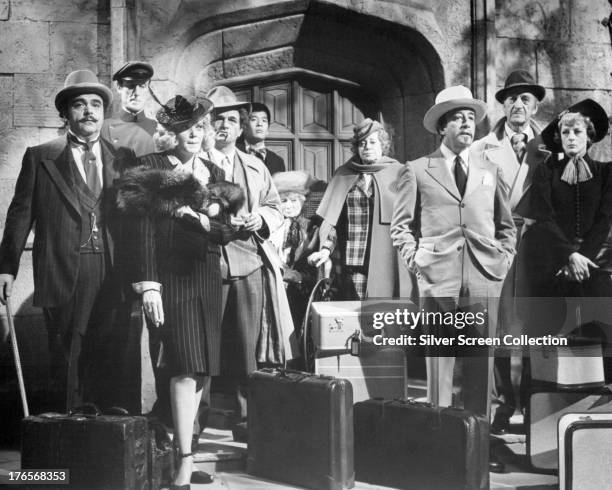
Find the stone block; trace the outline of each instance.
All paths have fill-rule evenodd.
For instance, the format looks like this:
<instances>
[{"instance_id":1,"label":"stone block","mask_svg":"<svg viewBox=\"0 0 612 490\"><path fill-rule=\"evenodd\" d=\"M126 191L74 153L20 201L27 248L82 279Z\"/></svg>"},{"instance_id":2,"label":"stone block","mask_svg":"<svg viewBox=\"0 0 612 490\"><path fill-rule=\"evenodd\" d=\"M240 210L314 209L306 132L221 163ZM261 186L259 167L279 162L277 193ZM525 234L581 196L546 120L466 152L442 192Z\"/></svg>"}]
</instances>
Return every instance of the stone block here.
<instances>
[{"instance_id":1,"label":"stone block","mask_svg":"<svg viewBox=\"0 0 612 490\"><path fill-rule=\"evenodd\" d=\"M62 23L50 23L50 46L51 70L56 73L68 73L74 70L83 69L89 69L96 73L98 72L98 30L96 25L83 23L62 22ZM103 39L101 44L105 48L107 45L107 40Z\"/></svg>"},{"instance_id":2,"label":"stone block","mask_svg":"<svg viewBox=\"0 0 612 490\"><path fill-rule=\"evenodd\" d=\"M584 89L599 89L610 86L612 66L612 58L610 54L610 46L601 44L584 44L545 42L540 42L537 46L537 71L539 82L546 87L558 87Z\"/></svg>"},{"instance_id":3,"label":"stone block","mask_svg":"<svg viewBox=\"0 0 612 490\"><path fill-rule=\"evenodd\" d=\"M99 24L96 26L97 32L96 57L97 63L97 73L101 82L110 86L112 77L111 60L111 30L110 25Z\"/></svg>"},{"instance_id":4,"label":"stone block","mask_svg":"<svg viewBox=\"0 0 612 490\"><path fill-rule=\"evenodd\" d=\"M525 69L531 72L534 77L537 77L536 69L537 63L536 59L537 43L533 41L516 39L497 38L496 47L495 63L496 77L496 85L498 89L504 86L505 80L509 73L517 69Z\"/></svg>"},{"instance_id":5,"label":"stone block","mask_svg":"<svg viewBox=\"0 0 612 490\"><path fill-rule=\"evenodd\" d=\"M502 37L537 40L548 40L567 41L570 37L570 0L550 0L544 1L528 0L498 1L496 3L496 28L498 36Z\"/></svg>"},{"instance_id":6,"label":"stone block","mask_svg":"<svg viewBox=\"0 0 612 490\"><path fill-rule=\"evenodd\" d=\"M0 76L0 128L11 128L13 125L13 76Z\"/></svg>"},{"instance_id":7,"label":"stone block","mask_svg":"<svg viewBox=\"0 0 612 490\"><path fill-rule=\"evenodd\" d=\"M15 74L14 126L41 127L59 127L63 124L54 105L55 96L59 89L64 85L65 75L35 74Z\"/></svg>"},{"instance_id":8,"label":"stone block","mask_svg":"<svg viewBox=\"0 0 612 490\"><path fill-rule=\"evenodd\" d=\"M237 58L224 61L224 72L226 78L230 78L264 72L270 72L281 69L294 67L294 53L293 48L281 48L254 55Z\"/></svg>"},{"instance_id":9,"label":"stone block","mask_svg":"<svg viewBox=\"0 0 612 490\"><path fill-rule=\"evenodd\" d=\"M94 23L109 23L109 13L108 2L100 2L96 0L11 0L11 17L16 20L49 21L71 22Z\"/></svg>"},{"instance_id":10,"label":"stone block","mask_svg":"<svg viewBox=\"0 0 612 490\"><path fill-rule=\"evenodd\" d=\"M229 58L244 55L249 53L262 51L275 48L279 46L291 45L295 42L299 34L300 28L304 19L304 15L297 15L278 19L264 21L225 29L223 35L223 58Z\"/></svg>"},{"instance_id":11,"label":"stone block","mask_svg":"<svg viewBox=\"0 0 612 490\"><path fill-rule=\"evenodd\" d=\"M223 62L219 61L220 62L215 62L209 65L205 68L196 76L194 84L196 94L200 94L204 95L216 84L224 79L223 66Z\"/></svg>"},{"instance_id":12,"label":"stone block","mask_svg":"<svg viewBox=\"0 0 612 490\"><path fill-rule=\"evenodd\" d=\"M49 66L49 30L48 23L4 21L2 25L2 34L0 38L0 73L39 73L47 70Z\"/></svg>"},{"instance_id":13,"label":"stone block","mask_svg":"<svg viewBox=\"0 0 612 490\"><path fill-rule=\"evenodd\" d=\"M23 156L27 147L34 146L39 144L39 128L12 128L0 132L0 179L16 179L20 170ZM6 208L0 212L6 212Z\"/></svg>"},{"instance_id":14,"label":"stone block","mask_svg":"<svg viewBox=\"0 0 612 490\"><path fill-rule=\"evenodd\" d=\"M572 2L571 11L571 39L573 42L596 43L610 43L610 36L608 28L601 24L601 20L610 18L611 8L608 0L589 0L588 6L581 2Z\"/></svg>"},{"instance_id":15,"label":"stone block","mask_svg":"<svg viewBox=\"0 0 612 490\"><path fill-rule=\"evenodd\" d=\"M212 62L218 61L223 58L223 36L222 32L213 32L199 37L189 44L180 55L176 64L176 69L173 74L168 74L168 78L175 80L180 85L189 85L194 86L198 73ZM154 66L157 71L157 66Z\"/></svg>"},{"instance_id":16,"label":"stone block","mask_svg":"<svg viewBox=\"0 0 612 490\"><path fill-rule=\"evenodd\" d=\"M10 9L10 1L8 0L0 0L0 20L7 20L9 19Z\"/></svg>"}]
</instances>

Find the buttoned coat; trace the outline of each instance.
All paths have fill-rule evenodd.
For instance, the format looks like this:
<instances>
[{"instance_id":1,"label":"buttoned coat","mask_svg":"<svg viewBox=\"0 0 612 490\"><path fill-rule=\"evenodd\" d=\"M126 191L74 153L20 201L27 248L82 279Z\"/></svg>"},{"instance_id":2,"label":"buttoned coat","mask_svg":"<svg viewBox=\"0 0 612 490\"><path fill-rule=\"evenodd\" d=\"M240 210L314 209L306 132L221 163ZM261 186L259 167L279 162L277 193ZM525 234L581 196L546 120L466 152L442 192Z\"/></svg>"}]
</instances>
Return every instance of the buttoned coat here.
<instances>
[{"instance_id":1,"label":"buttoned coat","mask_svg":"<svg viewBox=\"0 0 612 490\"><path fill-rule=\"evenodd\" d=\"M508 203L507 190L499 167L471 153L466 190L462 199L439 148L435 153L406 164L400 173L391 227L391 236L394 246L398 248L405 263L418 275L420 285L430 285L445 296L458 297L462 282L461 256L464 246L468 247L471 256L490 281L503 281L515 253L515 229ZM420 291L421 296L427 292Z\"/></svg>"},{"instance_id":2,"label":"buttoned coat","mask_svg":"<svg viewBox=\"0 0 612 490\"><path fill-rule=\"evenodd\" d=\"M123 148L131 149L137 157L146 155L155 152L156 150L153 138L157 125L156 121L146 116L143 111L135 115L130 113L124 109L120 109L112 118L105 120L101 132L101 137L105 139L113 145L116 149Z\"/></svg>"},{"instance_id":3,"label":"buttoned coat","mask_svg":"<svg viewBox=\"0 0 612 490\"><path fill-rule=\"evenodd\" d=\"M34 226L33 260L34 274L34 305L41 307L56 307L66 304L74 293L78 277L81 230L81 208L75 187L71 166L74 161L66 136L62 136L49 142L27 149L24 156L13 199L8 210L3 239L0 248L0 273L9 273L17 276L20 258L30 231ZM119 242L121 231L119 220L114 213L114 199L111 190L113 182L119 175L126 163L134 157L129 150L116 150L101 138L100 142L103 165L104 200L102 204L104 210L106 226L106 241L112 266L116 258L115 244Z\"/></svg>"}]
</instances>

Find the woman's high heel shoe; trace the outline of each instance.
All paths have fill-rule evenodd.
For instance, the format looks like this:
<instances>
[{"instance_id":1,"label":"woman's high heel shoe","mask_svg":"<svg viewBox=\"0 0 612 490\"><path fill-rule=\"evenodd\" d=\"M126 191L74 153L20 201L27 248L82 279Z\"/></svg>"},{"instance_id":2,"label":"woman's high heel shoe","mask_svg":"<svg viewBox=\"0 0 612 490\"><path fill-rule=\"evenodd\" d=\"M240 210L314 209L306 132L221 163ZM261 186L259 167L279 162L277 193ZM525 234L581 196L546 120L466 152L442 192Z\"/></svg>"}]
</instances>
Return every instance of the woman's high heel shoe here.
<instances>
[{"instance_id":1,"label":"woman's high heel shoe","mask_svg":"<svg viewBox=\"0 0 612 490\"><path fill-rule=\"evenodd\" d=\"M181 485L178 485L174 483L170 485L170 490L190 490L191 487L189 483ZM182 459L193 456L193 453L185 453L187 454L178 453L178 459Z\"/></svg>"}]
</instances>

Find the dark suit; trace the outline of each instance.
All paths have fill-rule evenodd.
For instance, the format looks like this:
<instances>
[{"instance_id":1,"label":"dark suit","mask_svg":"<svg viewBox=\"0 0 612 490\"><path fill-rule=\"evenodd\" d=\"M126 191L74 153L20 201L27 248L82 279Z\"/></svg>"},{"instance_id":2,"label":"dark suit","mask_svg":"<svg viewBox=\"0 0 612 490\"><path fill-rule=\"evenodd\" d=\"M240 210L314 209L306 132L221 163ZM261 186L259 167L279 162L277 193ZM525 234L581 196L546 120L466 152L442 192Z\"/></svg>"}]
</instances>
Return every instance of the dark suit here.
<instances>
[{"instance_id":1,"label":"dark suit","mask_svg":"<svg viewBox=\"0 0 612 490\"><path fill-rule=\"evenodd\" d=\"M265 153L265 159L262 160L264 164L269 171L271 175L280 172L286 171L285 161L276 153L266 148ZM248 153L246 149L246 145L243 139L239 139L236 144L236 147L243 152ZM254 155L257 156L261 160L260 155Z\"/></svg>"},{"instance_id":2,"label":"dark suit","mask_svg":"<svg viewBox=\"0 0 612 490\"><path fill-rule=\"evenodd\" d=\"M81 339L85 342L82 348L87 349L87 335L91 339L100 334L103 324L121 293L120 278L110 272L115 264L115 247L121 231L113 212L112 183L119 174L124 161L131 157L127 151L116 151L106 141L100 140L103 169L103 190L96 205L100 227L99 242L102 253L83 253L83 236L89 232L83 229L89 218L84 211L83 183L65 136L26 150L12 202L8 210L3 240L0 246L0 272L17 275L20 258L30 231L34 225L33 263L34 267L34 305L43 307L52 354L61 357L56 351L62 350L66 360L54 359L60 364L70 361L69 366L54 365L60 376L67 369L67 404L79 403L81 396L89 397L92 386L85 385L94 378L79 379L75 361L81 350ZM91 319L96 323L93 329Z\"/></svg>"}]
</instances>

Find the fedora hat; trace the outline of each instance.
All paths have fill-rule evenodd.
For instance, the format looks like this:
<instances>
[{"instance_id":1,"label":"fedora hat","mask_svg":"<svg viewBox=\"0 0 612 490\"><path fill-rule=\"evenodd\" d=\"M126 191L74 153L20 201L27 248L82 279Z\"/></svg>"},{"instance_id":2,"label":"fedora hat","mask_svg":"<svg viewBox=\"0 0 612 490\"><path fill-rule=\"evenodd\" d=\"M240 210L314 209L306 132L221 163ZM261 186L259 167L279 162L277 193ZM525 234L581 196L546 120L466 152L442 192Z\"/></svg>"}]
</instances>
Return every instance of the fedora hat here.
<instances>
[{"instance_id":1,"label":"fedora hat","mask_svg":"<svg viewBox=\"0 0 612 490\"><path fill-rule=\"evenodd\" d=\"M90 70L85 69L71 72L65 79L64 87L59 91L55 97L55 106L57 110L61 112L64 104L66 100L81 94L88 94L93 93L99 95L103 100L105 108L109 106L113 98L112 91L107 87L100 83L96 75Z\"/></svg>"},{"instance_id":2,"label":"fedora hat","mask_svg":"<svg viewBox=\"0 0 612 490\"><path fill-rule=\"evenodd\" d=\"M540 101L545 97L545 89L543 86L536 84L534 79L528 71L520 69L510 73L506 79L504 88L499 90L495 95L496 100L502 104L510 92L527 92L531 93Z\"/></svg>"},{"instance_id":3,"label":"fedora hat","mask_svg":"<svg viewBox=\"0 0 612 490\"><path fill-rule=\"evenodd\" d=\"M225 86L220 85L215 87L209 91L206 97L212 101L215 113L228 111L231 110L238 110L242 108L250 110L251 104L250 102L238 101L232 90Z\"/></svg>"},{"instance_id":4,"label":"fedora hat","mask_svg":"<svg viewBox=\"0 0 612 490\"><path fill-rule=\"evenodd\" d=\"M151 64L141 61L129 61L113 74L112 81L125 81L144 82L152 78L154 73L154 70Z\"/></svg>"},{"instance_id":5,"label":"fedora hat","mask_svg":"<svg viewBox=\"0 0 612 490\"><path fill-rule=\"evenodd\" d=\"M440 118L445 114L451 111L465 108L473 110L475 114L475 123L477 124L483 120L486 115L487 107L486 103L478 99L474 99L471 90L464 86L460 85L448 87L444 89L437 94L434 105L426 113L423 120L424 127L430 132L438 135L437 124Z\"/></svg>"},{"instance_id":6,"label":"fedora hat","mask_svg":"<svg viewBox=\"0 0 612 490\"><path fill-rule=\"evenodd\" d=\"M595 135L591 142L595 143L602 140L606 136L609 126L609 122L608 115L600 104L591 99L584 99L558 114L541 132L541 136L548 149L556 153L562 152L563 150L561 143L555 136L558 132L558 125L561 118L567 113L579 113L589 118L594 125Z\"/></svg>"},{"instance_id":7,"label":"fedora hat","mask_svg":"<svg viewBox=\"0 0 612 490\"><path fill-rule=\"evenodd\" d=\"M189 128L211 112L212 108L212 102L206 98L185 97L181 95L176 95L162 106L162 108L157 112L156 117L158 122L175 133L179 133Z\"/></svg>"}]
</instances>

